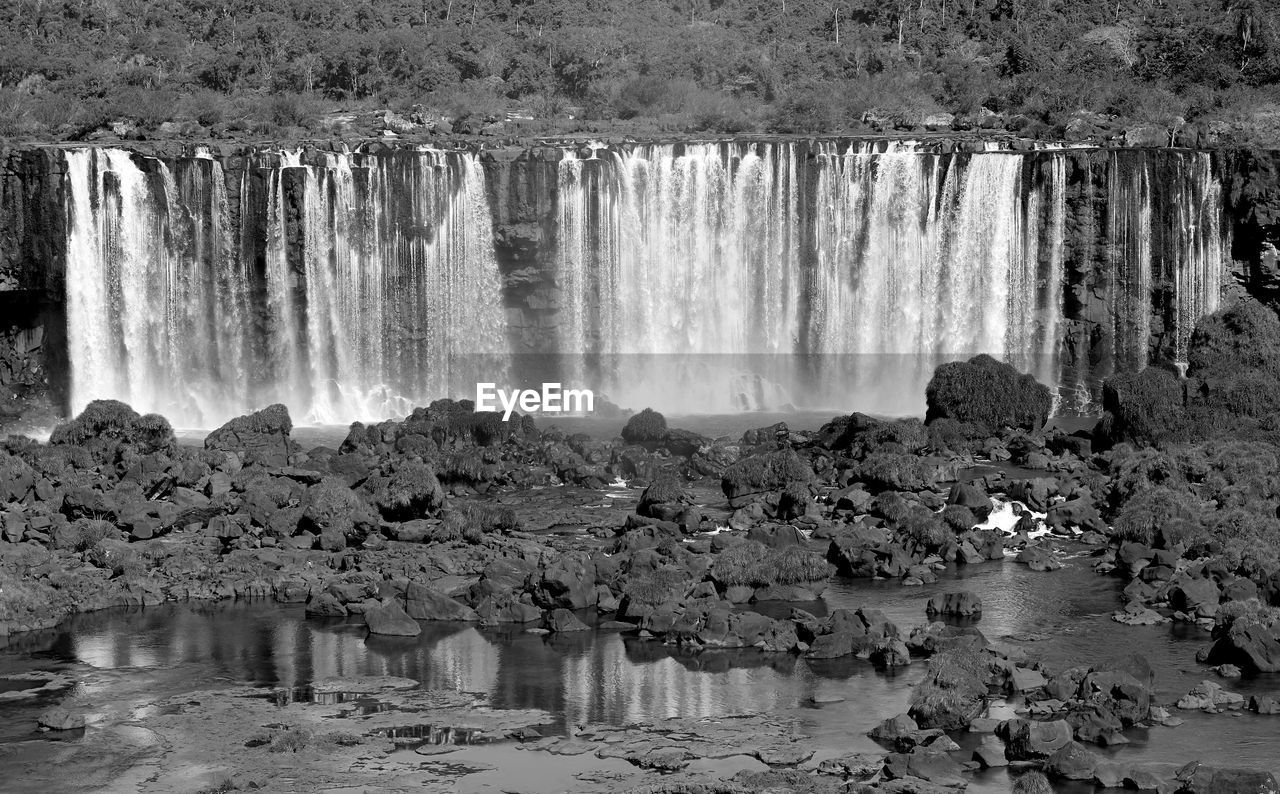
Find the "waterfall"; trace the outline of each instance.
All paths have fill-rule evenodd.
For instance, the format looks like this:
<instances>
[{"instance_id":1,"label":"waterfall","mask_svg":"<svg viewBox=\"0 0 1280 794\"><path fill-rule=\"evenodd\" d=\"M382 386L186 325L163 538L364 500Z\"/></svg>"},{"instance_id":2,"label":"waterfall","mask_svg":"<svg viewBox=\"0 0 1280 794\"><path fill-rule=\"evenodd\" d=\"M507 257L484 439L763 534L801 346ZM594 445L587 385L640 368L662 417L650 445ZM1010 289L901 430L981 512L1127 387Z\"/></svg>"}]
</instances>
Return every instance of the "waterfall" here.
<instances>
[{"instance_id":1,"label":"waterfall","mask_svg":"<svg viewBox=\"0 0 1280 794\"><path fill-rule=\"evenodd\" d=\"M95 398L119 398L140 411L160 412L180 427L208 427L272 402L284 402L301 422L327 424L398 417L436 397L473 395L476 380L506 382L509 364L502 298L482 168L477 155L430 150L402 150L383 156L348 153L316 154L306 164L300 152L259 152L238 179L234 213L223 166L208 154L165 161L110 148L66 151L68 327L73 411ZM255 196L255 181L265 185L265 196Z\"/></svg>"},{"instance_id":2,"label":"waterfall","mask_svg":"<svg viewBox=\"0 0 1280 794\"><path fill-rule=\"evenodd\" d=\"M569 370L579 383L595 374L594 386L608 394L623 394L635 404L663 404L678 412L725 412L779 405L787 400L791 378L780 371L793 367L802 295L799 247L797 161L792 144L687 144L679 155L667 145L642 145L626 151L595 150L589 159L569 153L559 165L559 240L557 271L568 305L563 308L559 348L570 360Z\"/></svg>"},{"instance_id":3,"label":"waterfall","mask_svg":"<svg viewBox=\"0 0 1280 794\"><path fill-rule=\"evenodd\" d=\"M472 396L478 380L506 384L559 380L631 408L651 406L674 414L803 409L920 415L927 381L937 364L988 352L1053 387L1062 411L1088 408L1103 377L1153 361L1185 362L1193 324L1218 306L1226 252L1220 165L1210 153L1175 150L1028 149L899 141L736 141L570 146L487 176L511 160L415 146L354 151L260 149L223 157L201 148L172 158L94 147L58 151L65 164L67 334L73 411L98 398L116 398L190 428L208 427L273 402L284 402L300 423L332 424L397 417L435 398ZM503 202L524 204L518 233L494 237ZM503 193L513 173L533 195Z\"/></svg>"},{"instance_id":4,"label":"waterfall","mask_svg":"<svg viewBox=\"0 0 1280 794\"><path fill-rule=\"evenodd\" d=\"M1208 153L1122 151L1095 158L1093 151L1047 147L1015 153L990 142L976 151L958 152L909 141L815 143L731 143L640 145L567 154L559 166L559 241L557 271L563 298L560 349L571 357L567 375L629 407L651 406L676 413L798 407L908 414L923 413L925 386L936 364L987 352L1054 387L1077 391L1058 401L1065 409L1087 406L1101 376L1163 356L1183 360L1194 321L1216 307L1222 263L1220 186ZM1154 326L1165 293L1172 295L1171 329ZM1100 229L1104 258L1096 263L1090 253L1093 229Z\"/></svg>"}]
</instances>

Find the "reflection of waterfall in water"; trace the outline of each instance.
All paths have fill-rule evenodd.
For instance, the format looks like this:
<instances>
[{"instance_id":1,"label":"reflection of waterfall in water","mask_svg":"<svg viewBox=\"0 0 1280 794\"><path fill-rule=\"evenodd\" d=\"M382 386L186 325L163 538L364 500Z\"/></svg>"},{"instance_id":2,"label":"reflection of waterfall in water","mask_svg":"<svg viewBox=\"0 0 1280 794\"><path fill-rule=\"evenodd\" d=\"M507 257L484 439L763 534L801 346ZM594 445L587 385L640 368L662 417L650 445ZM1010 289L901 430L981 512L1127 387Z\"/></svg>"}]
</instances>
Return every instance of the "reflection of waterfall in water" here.
<instances>
[{"instance_id":1,"label":"reflection of waterfall in water","mask_svg":"<svg viewBox=\"0 0 1280 794\"><path fill-rule=\"evenodd\" d=\"M272 402L284 402L301 422L334 423L399 417L437 397L473 393L476 380L505 382L508 364L506 333L483 170L477 155L408 148L385 155L258 153L241 173L232 202L221 161L205 156L161 160L110 148L65 151L68 218L68 332L74 411L96 398L121 398L140 411L161 412L179 426L208 427Z\"/></svg>"}]
</instances>

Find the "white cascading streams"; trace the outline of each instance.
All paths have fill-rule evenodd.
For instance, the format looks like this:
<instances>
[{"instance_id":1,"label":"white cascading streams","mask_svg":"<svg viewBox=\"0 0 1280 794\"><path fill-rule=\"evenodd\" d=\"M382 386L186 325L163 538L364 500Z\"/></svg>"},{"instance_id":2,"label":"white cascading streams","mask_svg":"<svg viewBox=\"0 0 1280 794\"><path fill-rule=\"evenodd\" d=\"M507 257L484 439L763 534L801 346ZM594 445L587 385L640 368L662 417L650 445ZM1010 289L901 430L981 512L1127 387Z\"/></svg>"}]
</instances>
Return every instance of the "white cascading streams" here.
<instances>
[{"instance_id":1,"label":"white cascading streams","mask_svg":"<svg viewBox=\"0 0 1280 794\"><path fill-rule=\"evenodd\" d=\"M1188 360L1188 346L1196 321L1219 308L1224 241L1221 228L1221 183L1215 175L1211 155L1205 151L1176 159L1179 190L1173 201L1175 214L1172 226L1177 239L1175 250L1179 259L1174 268L1177 306L1177 321L1174 362L1184 365Z\"/></svg>"},{"instance_id":2,"label":"white cascading streams","mask_svg":"<svg viewBox=\"0 0 1280 794\"><path fill-rule=\"evenodd\" d=\"M1112 153L1106 167L1102 219L1108 283L1097 283L1086 242L1070 265L1084 283L1067 285L1070 213L1092 213L1090 201L1069 207L1070 176L1072 157L1070 150L1011 152L993 142L976 152L950 155L908 140L820 144L809 171L794 144L703 144L635 146L622 151L594 148L589 158L569 154L560 164L559 276L564 296L560 341L574 382L605 390L619 404L681 413L786 407L849 408L891 414L922 413L925 386L936 364L987 352L1055 387L1076 388L1058 403L1068 410L1086 405L1098 378L1116 368L1145 365L1161 274L1176 283L1176 356L1183 357L1194 321L1216 306L1222 252L1219 185L1207 154L1169 153L1165 161L1143 152ZM1110 321L1100 333L1110 348L1099 353L1084 324L1076 329L1072 379L1063 384L1068 288L1080 295L1102 295Z\"/></svg>"},{"instance_id":3,"label":"white cascading streams","mask_svg":"<svg viewBox=\"0 0 1280 794\"><path fill-rule=\"evenodd\" d=\"M921 413L925 385L937 363L991 352L1023 369L1040 370L1039 354L1049 333L1041 321L1043 306L1038 305L1038 237L1028 232L1038 225L1042 197L1021 184L1025 157L1011 153L975 154L962 159L901 147L884 153L831 146L819 156L815 240L818 260L810 330L810 350L829 357L821 390L824 400L854 399L862 409L884 413Z\"/></svg>"},{"instance_id":4,"label":"white cascading streams","mask_svg":"<svg viewBox=\"0 0 1280 794\"><path fill-rule=\"evenodd\" d=\"M561 293L554 347L562 354L558 377L568 387L590 387L628 407L692 414L797 407L907 414L922 412L924 387L935 364L985 351L1064 389L1063 409L1084 405L1100 376L1146 363L1149 353L1183 362L1195 320L1217 308L1224 252L1220 184L1209 153L1146 150L1082 155L1065 151L944 153L922 143L705 143L569 150L558 166L556 250L549 261ZM260 151L232 173L208 152L165 160L114 149L66 149L67 307L74 411L96 398L117 398L186 427L208 427L272 402L285 402L298 422L329 424L396 417L436 397L470 395L477 380L505 382L512 366L483 167L478 155L406 147L377 154Z\"/></svg>"},{"instance_id":5,"label":"white cascading streams","mask_svg":"<svg viewBox=\"0 0 1280 794\"><path fill-rule=\"evenodd\" d=\"M73 411L98 398L120 398L138 410L162 413L179 427L208 427L273 402L285 402L298 422L324 424L399 417L437 397L471 395L477 379L505 383L509 366L500 284L481 166L476 155L407 149L386 157L346 153L318 155L305 165L299 152L263 153L251 167L265 171L263 239L256 249L246 226L233 230L225 175L216 159L200 156L167 162L109 149L66 151L69 231L67 273ZM236 218L249 219L255 210L244 181Z\"/></svg>"},{"instance_id":6,"label":"white cascading streams","mask_svg":"<svg viewBox=\"0 0 1280 794\"><path fill-rule=\"evenodd\" d=\"M797 159L791 145L688 144L679 156L666 145L638 146L627 152L594 151L586 160L570 154L559 165L560 196L558 277L565 296L559 340L575 385L586 383L609 395L625 395L627 404L662 405L676 413L737 411L779 406L789 399L802 296L798 226Z\"/></svg>"}]
</instances>

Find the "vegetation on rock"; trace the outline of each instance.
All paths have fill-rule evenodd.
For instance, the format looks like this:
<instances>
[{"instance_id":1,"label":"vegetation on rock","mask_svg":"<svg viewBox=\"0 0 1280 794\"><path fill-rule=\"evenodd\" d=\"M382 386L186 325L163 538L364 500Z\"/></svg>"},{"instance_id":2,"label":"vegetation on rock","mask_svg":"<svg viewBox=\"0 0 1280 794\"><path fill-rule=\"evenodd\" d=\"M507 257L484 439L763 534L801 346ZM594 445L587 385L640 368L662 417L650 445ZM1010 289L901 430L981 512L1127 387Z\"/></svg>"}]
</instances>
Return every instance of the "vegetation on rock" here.
<instances>
[{"instance_id":1,"label":"vegetation on rock","mask_svg":"<svg viewBox=\"0 0 1280 794\"><path fill-rule=\"evenodd\" d=\"M1052 395L1048 387L1037 382L1032 376L1020 373L1012 366L986 355L978 355L965 362L950 362L937 367L926 389L927 410L926 423L946 419L971 424L984 435L996 435L1003 427L1039 430L1047 420L1052 404Z\"/></svg>"},{"instance_id":2,"label":"vegetation on rock","mask_svg":"<svg viewBox=\"0 0 1280 794\"><path fill-rule=\"evenodd\" d=\"M667 433L668 429L665 417L660 413L646 408L629 418L621 432L622 438L629 443L634 444L656 443L663 440Z\"/></svg>"}]
</instances>

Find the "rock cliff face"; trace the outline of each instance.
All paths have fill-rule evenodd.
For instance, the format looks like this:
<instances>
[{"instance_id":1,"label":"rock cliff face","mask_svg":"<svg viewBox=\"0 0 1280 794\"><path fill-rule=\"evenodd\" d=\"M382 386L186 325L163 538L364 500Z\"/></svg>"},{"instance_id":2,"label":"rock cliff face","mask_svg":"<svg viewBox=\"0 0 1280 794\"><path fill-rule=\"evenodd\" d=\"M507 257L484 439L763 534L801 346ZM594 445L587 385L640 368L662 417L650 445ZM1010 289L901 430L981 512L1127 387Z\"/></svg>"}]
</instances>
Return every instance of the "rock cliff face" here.
<instances>
[{"instance_id":1,"label":"rock cliff face","mask_svg":"<svg viewBox=\"0 0 1280 794\"><path fill-rule=\"evenodd\" d=\"M59 187L63 173L58 153L47 150L10 150L0 146L0 420L35 407L48 397L56 403L65 402L68 368L65 343L65 317L62 306L65 253L65 220Z\"/></svg>"},{"instance_id":2,"label":"rock cliff face","mask_svg":"<svg viewBox=\"0 0 1280 794\"><path fill-rule=\"evenodd\" d=\"M1001 149L974 141L866 142L800 140L611 145L601 148L553 144L513 145L476 152L491 225L491 259L496 262L503 329L516 381L535 382L558 356L605 349L635 330L626 306L641 300L668 305L670 295L639 297L620 270L726 270L784 256L795 273L790 296L767 297L772 276L762 270L737 294L698 287L680 324L716 303L742 302L745 315L759 316L755 302L793 301L790 333L797 353L842 353L860 331L838 328L842 318L867 314L866 305L839 301L821 279L823 266L858 290L879 273L924 268L920 277L954 279L957 267L993 268L1008 284L992 285L985 270L974 289L991 289L989 301L948 308L962 318L1008 301L1009 342L1051 352L1063 381L1082 385L1149 360L1178 360L1195 317L1244 290L1270 296L1280 287L1280 153L1154 149ZM359 248L371 263L388 260L386 232L380 249L334 243L350 224L335 213L348 210L370 229L396 226L394 246L423 245L452 256L476 240L436 244L439 229L406 227L414 201L453 201L463 183L442 181L430 200L416 188L429 173L459 172L467 167L445 152L428 169L414 152L380 143L364 144L356 156L334 143L291 149L175 146L123 155L136 165L148 194L165 201L149 221L181 273L199 263L211 306L219 305L220 263L230 249L243 280L241 324L258 335L242 344L248 357L279 325L270 313L283 294L306 323L308 262L333 261ZM0 299L7 308L0 329L0 385L20 384L23 394L43 393L68 408L67 261L73 226L65 150L51 147L0 151ZM107 177L92 212L119 201L120 190ZM1005 273L999 246L1015 246L1023 271ZM930 245L949 246L950 254L903 262ZM743 163L768 162L757 182L742 179ZM433 345L428 333L400 324L394 333ZM108 224L101 240L107 262L117 242ZM693 161L720 162L722 170L694 173ZM920 241L903 248L901 231L919 228ZM391 198L366 205L366 193L376 188ZM688 238L680 247L654 241L663 235ZM893 338L892 317L873 332ZM902 288L885 281L886 302ZM316 223L330 223L322 247ZM465 216L458 228L474 227L476 218Z\"/></svg>"}]
</instances>

